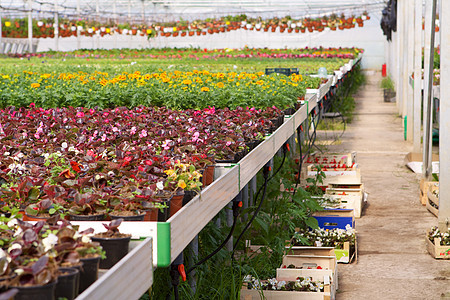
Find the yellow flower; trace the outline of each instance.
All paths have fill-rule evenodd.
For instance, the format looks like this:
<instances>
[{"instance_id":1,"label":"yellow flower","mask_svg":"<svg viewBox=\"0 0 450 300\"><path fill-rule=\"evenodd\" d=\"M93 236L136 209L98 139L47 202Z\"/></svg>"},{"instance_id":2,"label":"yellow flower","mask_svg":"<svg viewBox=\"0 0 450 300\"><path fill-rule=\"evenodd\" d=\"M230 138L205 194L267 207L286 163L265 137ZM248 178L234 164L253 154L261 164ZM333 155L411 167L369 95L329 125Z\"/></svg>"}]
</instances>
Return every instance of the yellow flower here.
<instances>
[{"instance_id":1,"label":"yellow flower","mask_svg":"<svg viewBox=\"0 0 450 300\"><path fill-rule=\"evenodd\" d=\"M173 174L174 172L174 170L172 169L167 170L163 171L169 176Z\"/></svg>"},{"instance_id":2,"label":"yellow flower","mask_svg":"<svg viewBox=\"0 0 450 300\"><path fill-rule=\"evenodd\" d=\"M186 85L188 85L192 84L192 81L188 79L185 79L185 81L184 79L182 83Z\"/></svg>"},{"instance_id":3,"label":"yellow flower","mask_svg":"<svg viewBox=\"0 0 450 300\"><path fill-rule=\"evenodd\" d=\"M106 33L110 33L110 28L106 28Z\"/></svg>"},{"instance_id":4,"label":"yellow flower","mask_svg":"<svg viewBox=\"0 0 450 300\"><path fill-rule=\"evenodd\" d=\"M32 88L36 88L40 87L40 84L38 83L32 83L31 86Z\"/></svg>"},{"instance_id":5,"label":"yellow flower","mask_svg":"<svg viewBox=\"0 0 450 300\"><path fill-rule=\"evenodd\" d=\"M201 90L203 92L207 92L211 90L207 87L202 87Z\"/></svg>"},{"instance_id":6,"label":"yellow flower","mask_svg":"<svg viewBox=\"0 0 450 300\"><path fill-rule=\"evenodd\" d=\"M11 26L11 22L10 21L6 21L5 24L6 27L10 27Z\"/></svg>"},{"instance_id":7,"label":"yellow flower","mask_svg":"<svg viewBox=\"0 0 450 300\"><path fill-rule=\"evenodd\" d=\"M147 34L151 34L152 32L152 30L150 29L148 29L146 30Z\"/></svg>"},{"instance_id":8,"label":"yellow flower","mask_svg":"<svg viewBox=\"0 0 450 300\"><path fill-rule=\"evenodd\" d=\"M178 183L178 187L182 188L183 189L187 188L186 187L186 182L185 184L184 180L181 179Z\"/></svg>"},{"instance_id":9,"label":"yellow flower","mask_svg":"<svg viewBox=\"0 0 450 300\"><path fill-rule=\"evenodd\" d=\"M223 82L219 82L218 84L217 82L217 87L219 88L223 88L224 87L224 83Z\"/></svg>"}]
</instances>

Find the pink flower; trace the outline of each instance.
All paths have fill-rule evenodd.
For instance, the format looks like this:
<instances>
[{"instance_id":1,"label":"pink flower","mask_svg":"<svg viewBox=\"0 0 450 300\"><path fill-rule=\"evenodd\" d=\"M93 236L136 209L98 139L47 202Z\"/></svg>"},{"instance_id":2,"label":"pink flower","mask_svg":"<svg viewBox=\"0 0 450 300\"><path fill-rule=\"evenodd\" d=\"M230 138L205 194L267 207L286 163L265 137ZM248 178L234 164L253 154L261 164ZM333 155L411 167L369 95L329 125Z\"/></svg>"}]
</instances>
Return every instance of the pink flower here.
<instances>
[{"instance_id":1,"label":"pink flower","mask_svg":"<svg viewBox=\"0 0 450 300\"><path fill-rule=\"evenodd\" d=\"M229 146L233 143L231 141L227 141L226 144L226 146Z\"/></svg>"},{"instance_id":2,"label":"pink flower","mask_svg":"<svg viewBox=\"0 0 450 300\"><path fill-rule=\"evenodd\" d=\"M106 134L103 134L102 138L101 139L103 142L106 141L107 137Z\"/></svg>"},{"instance_id":3,"label":"pink flower","mask_svg":"<svg viewBox=\"0 0 450 300\"><path fill-rule=\"evenodd\" d=\"M76 116L80 118L84 117L85 116L84 112L78 111L80 112L77 112Z\"/></svg>"},{"instance_id":4,"label":"pink flower","mask_svg":"<svg viewBox=\"0 0 450 300\"><path fill-rule=\"evenodd\" d=\"M171 141L172 140L165 140L165 142L163 142L162 146L165 150L169 150L170 149L170 145L169 145Z\"/></svg>"},{"instance_id":5,"label":"pink flower","mask_svg":"<svg viewBox=\"0 0 450 300\"><path fill-rule=\"evenodd\" d=\"M139 135L140 138L147 137L147 131L144 129L143 128Z\"/></svg>"},{"instance_id":6,"label":"pink flower","mask_svg":"<svg viewBox=\"0 0 450 300\"><path fill-rule=\"evenodd\" d=\"M130 134L133 135L136 133L137 128L134 126L133 126L130 131Z\"/></svg>"},{"instance_id":7,"label":"pink flower","mask_svg":"<svg viewBox=\"0 0 450 300\"><path fill-rule=\"evenodd\" d=\"M31 103L30 103L29 107L31 108L35 108L35 103L33 102Z\"/></svg>"}]
</instances>

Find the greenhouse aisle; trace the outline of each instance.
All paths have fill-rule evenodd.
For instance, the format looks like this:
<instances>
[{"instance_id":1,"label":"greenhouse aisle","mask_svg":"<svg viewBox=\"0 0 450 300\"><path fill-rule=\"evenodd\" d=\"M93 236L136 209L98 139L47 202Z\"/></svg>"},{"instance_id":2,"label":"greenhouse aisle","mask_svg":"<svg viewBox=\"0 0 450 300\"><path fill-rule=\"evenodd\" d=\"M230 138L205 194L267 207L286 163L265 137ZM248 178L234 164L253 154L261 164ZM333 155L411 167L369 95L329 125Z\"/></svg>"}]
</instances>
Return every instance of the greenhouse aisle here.
<instances>
[{"instance_id":1,"label":"greenhouse aisle","mask_svg":"<svg viewBox=\"0 0 450 300\"><path fill-rule=\"evenodd\" d=\"M385 103L380 85L382 75L378 72L367 73L367 82L355 97L357 104L354 121L350 124L341 139L342 143L334 146L328 146L329 151L342 153L357 150L357 161L361 167L362 179L369 196L365 212L361 219L356 219L356 227L358 234L358 262L349 265L339 264L339 290L337 300L358 299L439 299L444 295L450 298L450 261L437 261L426 252L425 239L426 230L437 224L437 219L419 203L419 176L407 169L404 163L404 157L412 148L412 144L403 140L402 120L398 117L395 103Z\"/></svg>"}]
</instances>

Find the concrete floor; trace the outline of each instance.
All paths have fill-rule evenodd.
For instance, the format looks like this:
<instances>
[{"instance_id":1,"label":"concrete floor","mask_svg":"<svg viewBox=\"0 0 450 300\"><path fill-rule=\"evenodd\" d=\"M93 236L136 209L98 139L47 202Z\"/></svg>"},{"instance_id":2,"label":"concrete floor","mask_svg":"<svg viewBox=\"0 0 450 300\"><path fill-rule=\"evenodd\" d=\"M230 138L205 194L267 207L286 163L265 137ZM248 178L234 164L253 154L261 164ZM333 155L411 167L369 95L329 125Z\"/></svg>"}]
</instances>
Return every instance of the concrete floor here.
<instances>
[{"instance_id":1,"label":"concrete floor","mask_svg":"<svg viewBox=\"0 0 450 300\"><path fill-rule=\"evenodd\" d=\"M425 232L432 226L437 225L437 219L419 202L419 183L420 177L405 167L404 160L405 155L412 150L412 144L403 140L402 119L397 115L396 103L384 103L382 91L379 87L381 79L380 72L368 74L366 85L361 88L355 98L357 104L354 121L348 126L338 145L327 146L329 152L343 152L357 151L357 156L366 190L369 194L368 203L362 218L356 220L356 228L358 232L358 249L359 255L357 263L347 265L339 264L339 289L337 300L362 299L440 299L446 295L450 298L450 261L435 260L427 253L425 243ZM323 136L323 132L318 134L319 138Z\"/></svg>"}]
</instances>

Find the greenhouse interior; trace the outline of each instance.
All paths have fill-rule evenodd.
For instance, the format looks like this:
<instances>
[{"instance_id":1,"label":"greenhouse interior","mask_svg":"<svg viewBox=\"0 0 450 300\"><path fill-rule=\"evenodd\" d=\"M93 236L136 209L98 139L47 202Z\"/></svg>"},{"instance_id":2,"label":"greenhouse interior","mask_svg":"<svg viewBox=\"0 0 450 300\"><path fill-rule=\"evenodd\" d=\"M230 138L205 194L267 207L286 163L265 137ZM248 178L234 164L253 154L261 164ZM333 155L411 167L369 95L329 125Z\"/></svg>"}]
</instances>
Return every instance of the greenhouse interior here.
<instances>
[{"instance_id":1,"label":"greenhouse interior","mask_svg":"<svg viewBox=\"0 0 450 300\"><path fill-rule=\"evenodd\" d=\"M450 93L450 73L440 78L440 66L450 66L450 21L440 16L450 15L450 1L436 0L216 0L0 0L0 300L145 299L311 299L450 299L450 155L450 100L439 101Z\"/></svg>"}]
</instances>

